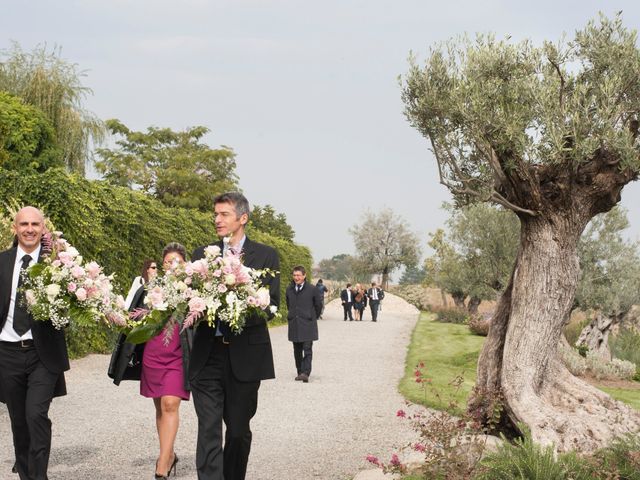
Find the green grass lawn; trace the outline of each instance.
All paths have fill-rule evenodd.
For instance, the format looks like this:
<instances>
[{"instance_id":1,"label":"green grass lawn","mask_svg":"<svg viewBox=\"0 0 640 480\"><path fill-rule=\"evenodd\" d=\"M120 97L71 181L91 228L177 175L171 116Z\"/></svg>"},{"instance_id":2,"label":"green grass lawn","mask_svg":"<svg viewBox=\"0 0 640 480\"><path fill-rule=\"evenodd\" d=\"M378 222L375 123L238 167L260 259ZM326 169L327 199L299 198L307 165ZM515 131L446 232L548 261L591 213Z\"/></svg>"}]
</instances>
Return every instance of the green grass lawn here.
<instances>
[{"instance_id":1,"label":"green grass lawn","mask_svg":"<svg viewBox=\"0 0 640 480\"><path fill-rule=\"evenodd\" d=\"M475 382L477 361L484 338L471 334L467 326L455 324L436 322L432 314L423 312L416 325L408 351L404 377L399 386L400 393L409 401L438 409L447 409L457 414L465 408L467 399ZM635 408L640 410L640 390L601 387L602 389L613 397ZM421 384L415 382L414 370L419 361L424 363L423 374L433 381L425 390ZM461 375L463 380L459 387L452 386L452 381ZM451 401L457 404L457 408L446 408ZM435 391L439 392L441 399L436 396Z\"/></svg>"},{"instance_id":2,"label":"green grass lawn","mask_svg":"<svg viewBox=\"0 0 640 480\"><path fill-rule=\"evenodd\" d=\"M470 334L467 325L435 322L432 314L422 313L413 333L407 357L404 377L399 386L401 394L409 401L444 410L451 401L457 402L458 408L450 409L456 413L465 408L466 401L475 383L477 358L485 338ZM423 374L432 380L426 391L421 384L415 382L414 370L419 361L424 363ZM459 375L464 379L459 388L450 385ZM440 392L441 398L435 396L434 391Z\"/></svg>"}]
</instances>

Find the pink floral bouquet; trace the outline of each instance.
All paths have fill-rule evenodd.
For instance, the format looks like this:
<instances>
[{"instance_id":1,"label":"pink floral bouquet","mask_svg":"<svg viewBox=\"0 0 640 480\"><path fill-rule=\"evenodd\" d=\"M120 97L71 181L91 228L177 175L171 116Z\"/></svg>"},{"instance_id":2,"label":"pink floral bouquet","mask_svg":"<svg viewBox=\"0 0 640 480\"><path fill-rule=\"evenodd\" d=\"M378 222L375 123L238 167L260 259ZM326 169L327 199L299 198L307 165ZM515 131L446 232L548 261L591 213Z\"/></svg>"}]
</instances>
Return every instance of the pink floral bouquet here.
<instances>
[{"instance_id":1,"label":"pink floral bouquet","mask_svg":"<svg viewBox=\"0 0 640 480\"><path fill-rule=\"evenodd\" d=\"M76 249L63 239L60 232L51 233L46 232L42 239L41 256L44 260L29 267L23 274L23 287L28 310L36 321L51 321L56 329L62 329L72 322L77 325L89 325L104 320L109 324L122 327L126 326L127 316L123 296L114 294L112 282L113 275L108 276L103 273L102 267L95 262L86 262Z\"/></svg>"},{"instance_id":2,"label":"pink floral bouquet","mask_svg":"<svg viewBox=\"0 0 640 480\"><path fill-rule=\"evenodd\" d=\"M149 283L145 300L147 308L132 312L131 329L127 336L127 341L131 343L142 343L156 335L170 322L177 322L183 329L195 326L202 321L206 321L212 328L217 320L228 323L232 333L240 333L244 327L246 314L255 313L263 315L275 314L278 308L270 305L270 292L263 282L264 277L275 274L275 271L252 269L242 264L241 256L228 250L224 257L219 246L207 246L204 258L188 263L175 265L162 276ZM165 335L170 339L171 329L165 329Z\"/></svg>"}]
</instances>

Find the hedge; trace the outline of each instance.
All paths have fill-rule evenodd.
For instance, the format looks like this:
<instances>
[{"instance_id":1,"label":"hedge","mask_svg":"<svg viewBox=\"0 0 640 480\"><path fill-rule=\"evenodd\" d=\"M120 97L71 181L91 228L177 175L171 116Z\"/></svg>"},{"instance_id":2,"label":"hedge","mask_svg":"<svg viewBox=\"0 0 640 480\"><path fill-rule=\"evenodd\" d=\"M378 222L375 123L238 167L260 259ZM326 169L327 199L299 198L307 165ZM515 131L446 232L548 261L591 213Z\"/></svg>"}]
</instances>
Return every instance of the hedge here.
<instances>
[{"instance_id":1,"label":"hedge","mask_svg":"<svg viewBox=\"0 0 640 480\"><path fill-rule=\"evenodd\" d=\"M41 208L54 224L87 260L95 260L103 266L106 272L114 272L116 290L126 293L133 278L140 273L141 264L145 258L159 259L163 246L175 240L184 245L189 253L198 246L217 240L212 214L189 209L167 207L160 202L145 194L122 187L113 186L103 181L89 180L61 169L51 169L42 174L18 172L0 169L0 207L5 214L4 206L14 199L23 205L29 204ZM311 270L312 259L309 249L252 229L247 233L252 239L273 246L279 253L282 275L281 284L282 298L280 313L286 318L286 306L284 302L284 293L293 265L300 264ZM99 325L92 331L68 330L68 342L71 356L77 357L93 352L107 352L111 349L114 333Z\"/></svg>"}]
</instances>

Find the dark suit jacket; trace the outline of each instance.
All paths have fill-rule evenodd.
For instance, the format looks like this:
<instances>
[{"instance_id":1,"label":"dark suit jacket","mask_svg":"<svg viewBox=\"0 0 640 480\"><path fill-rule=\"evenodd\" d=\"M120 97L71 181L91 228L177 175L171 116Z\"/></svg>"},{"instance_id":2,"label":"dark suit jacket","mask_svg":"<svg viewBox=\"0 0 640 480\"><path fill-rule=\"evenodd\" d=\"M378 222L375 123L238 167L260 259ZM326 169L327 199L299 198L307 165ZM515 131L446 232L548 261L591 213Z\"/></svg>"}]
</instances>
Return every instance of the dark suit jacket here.
<instances>
[{"instance_id":1,"label":"dark suit jacket","mask_svg":"<svg viewBox=\"0 0 640 480\"><path fill-rule=\"evenodd\" d=\"M351 302L348 302L348 296L347 289L343 289L340 296L343 303L353 303L354 297L353 291L352 290L348 290L351 292Z\"/></svg>"},{"instance_id":2,"label":"dark suit jacket","mask_svg":"<svg viewBox=\"0 0 640 480\"><path fill-rule=\"evenodd\" d=\"M369 288L367 291L367 296L369 297L369 301L372 302L377 302L381 301L384 297L384 291L381 289L376 287L377 293L377 300L373 300L372 296L373 294L373 288Z\"/></svg>"},{"instance_id":3,"label":"dark suit jacket","mask_svg":"<svg viewBox=\"0 0 640 480\"><path fill-rule=\"evenodd\" d=\"M287 288L286 293L286 302L288 310L288 340L294 342L302 342L318 340L318 330L317 319L320 315L322 311L323 302L318 289L305 281L304 286L300 292L296 292L295 283L292 282Z\"/></svg>"},{"instance_id":4,"label":"dark suit jacket","mask_svg":"<svg viewBox=\"0 0 640 480\"><path fill-rule=\"evenodd\" d=\"M35 347L41 362L50 372L60 374L60 378L54 392L54 396L61 396L66 394L66 387L63 372L70 369L64 333L62 330L56 330L51 322L35 321L31 318L31 330ZM10 305L13 270L18 249L15 247L0 253L0 330L4 328ZM4 398L0 389L0 402Z\"/></svg>"},{"instance_id":5,"label":"dark suit jacket","mask_svg":"<svg viewBox=\"0 0 640 480\"><path fill-rule=\"evenodd\" d=\"M252 315L246 318L245 327L239 335L233 334L227 338L232 371L237 380L247 382L275 378L271 342L265 318L259 315ZM242 248L243 263L248 267L258 269L270 269L274 271L279 271L279 259L276 251L271 247L252 241L247 237ZM204 321L197 327L194 337L189 376L192 380L204 366L209 356L215 338L215 330ZM279 274L274 277L268 276L265 280L265 284L269 287L272 305L279 307L280 301L280 279ZM196 249L190 258L194 261L204 257L204 246ZM223 249L223 242L218 242L218 246Z\"/></svg>"}]
</instances>

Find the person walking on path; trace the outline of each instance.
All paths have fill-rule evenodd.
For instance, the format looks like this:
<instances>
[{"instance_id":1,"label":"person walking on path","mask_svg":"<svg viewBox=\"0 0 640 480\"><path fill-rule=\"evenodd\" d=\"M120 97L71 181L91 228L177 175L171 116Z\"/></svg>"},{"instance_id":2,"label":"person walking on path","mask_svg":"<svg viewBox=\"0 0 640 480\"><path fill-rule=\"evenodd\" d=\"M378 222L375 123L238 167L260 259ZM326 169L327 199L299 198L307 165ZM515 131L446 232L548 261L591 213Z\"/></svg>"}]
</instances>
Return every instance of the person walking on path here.
<instances>
[{"instance_id":1,"label":"person walking on path","mask_svg":"<svg viewBox=\"0 0 640 480\"><path fill-rule=\"evenodd\" d=\"M217 320L215 327L210 327L208 322L201 322L195 333L190 368L190 382L198 423L196 466L199 480L241 480L245 479L252 438L250 422L257 410L258 392L261 380L275 378L272 349L266 320L262 315L253 314L245 318L245 326L240 334L232 333L228 324ZM253 241L245 236L245 227L249 219L249 202L240 192L229 192L214 198L215 229L220 239L229 238L228 242L221 241L217 244L223 253L228 249L241 253L245 267L257 269L268 269L273 272L279 272L279 261L276 249ZM280 282L277 273L264 279L265 285L270 289L271 305L278 307L280 302ZM204 258L205 245L194 250L192 261ZM224 446L222 440L222 421L226 426Z\"/></svg>"},{"instance_id":2,"label":"person walking on path","mask_svg":"<svg viewBox=\"0 0 640 480\"><path fill-rule=\"evenodd\" d=\"M181 329L177 323L171 323L157 335L144 344L134 345L126 342L126 337L122 333L119 338L110 363L109 373L117 386L124 379L140 380L140 395L153 399L160 451L155 466L155 479L165 479L172 474L176 474L178 459L174 447L179 425L179 408L182 400L189 400L189 386L187 376L193 331L189 329ZM186 261L186 250L183 245L174 242L166 245L162 253L163 265L165 272ZM144 300L146 293L145 286L140 286L132 300L129 310L146 307ZM171 330L169 338L167 329Z\"/></svg>"},{"instance_id":3,"label":"person walking on path","mask_svg":"<svg viewBox=\"0 0 640 480\"><path fill-rule=\"evenodd\" d=\"M322 315L324 311L324 303L325 295L328 291L328 289L324 284L322 279L319 279L316 284L316 287L319 291L322 302L322 310L319 316L319 319L322 319Z\"/></svg>"},{"instance_id":4,"label":"person walking on path","mask_svg":"<svg viewBox=\"0 0 640 480\"><path fill-rule=\"evenodd\" d=\"M367 293L369 300L370 310L371 308L372 321L376 323L380 304L380 303L384 298L384 292L380 287L379 289L374 281Z\"/></svg>"},{"instance_id":5,"label":"person walking on path","mask_svg":"<svg viewBox=\"0 0 640 480\"><path fill-rule=\"evenodd\" d=\"M344 321L346 321L348 315L349 321L353 320L352 312L353 298L353 292L351 289L351 284L347 282L346 288L342 290L340 295L342 304L344 311Z\"/></svg>"},{"instance_id":6,"label":"person walking on path","mask_svg":"<svg viewBox=\"0 0 640 480\"><path fill-rule=\"evenodd\" d=\"M0 401L7 404L12 431L15 457L15 468L21 480L46 480L52 439L52 424L48 414L52 399L66 394L64 371L70 370L64 331L55 329L51 322L36 322L27 311L21 289L21 271L40 260L41 253L41 241L45 230L44 217L41 211L28 205L17 212L12 228L17 238L17 246L0 253Z\"/></svg>"},{"instance_id":7,"label":"person walking on path","mask_svg":"<svg viewBox=\"0 0 640 480\"><path fill-rule=\"evenodd\" d=\"M303 266L298 265L293 268L292 275L292 282L286 289L286 302L288 310L288 340L293 342L294 356L297 373L295 380L308 383L312 368L312 350L313 342L318 340L318 328L317 319L322 311L322 302L319 290L306 282L306 272Z\"/></svg>"}]
</instances>

